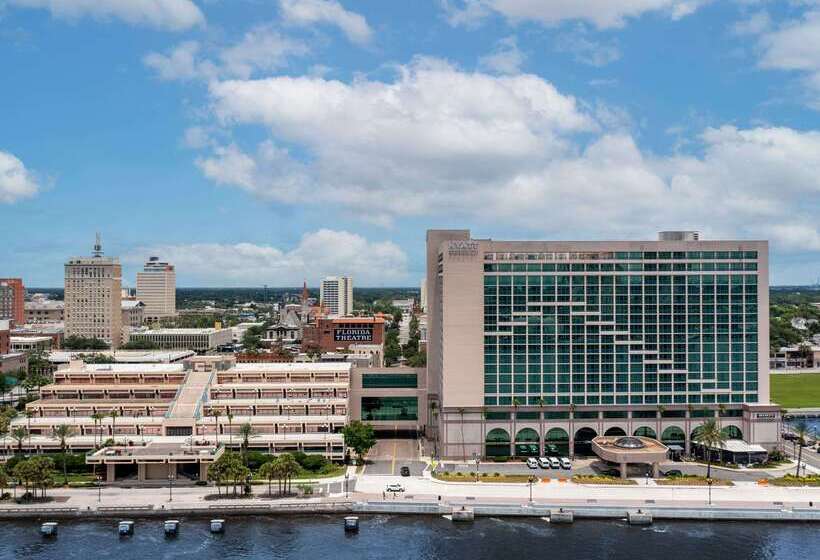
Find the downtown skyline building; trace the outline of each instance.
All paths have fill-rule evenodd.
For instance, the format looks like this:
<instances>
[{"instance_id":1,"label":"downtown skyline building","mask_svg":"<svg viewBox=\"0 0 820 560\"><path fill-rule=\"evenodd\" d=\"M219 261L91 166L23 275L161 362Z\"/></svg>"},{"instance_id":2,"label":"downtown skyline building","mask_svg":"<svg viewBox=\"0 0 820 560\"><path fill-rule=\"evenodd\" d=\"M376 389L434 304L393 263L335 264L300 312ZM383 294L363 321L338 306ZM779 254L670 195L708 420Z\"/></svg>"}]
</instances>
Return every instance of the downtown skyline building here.
<instances>
[{"instance_id":1,"label":"downtown skyline building","mask_svg":"<svg viewBox=\"0 0 820 560\"><path fill-rule=\"evenodd\" d=\"M136 298L145 304L143 315L145 320L153 322L163 318L176 316L176 278L175 267L167 262L161 261L155 256L151 256L144 266L143 270L136 274Z\"/></svg>"},{"instance_id":2,"label":"downtown skyline building","mask_svg":"<svg viewBox=\"0 0 820 560\"><path fill-rule=\"evenodd\" d=\"M122 320L122 270L118 259L104 256L99 236L98 234L92 255L88 257L72 257L65 263L64 300L65 337L75 336L100 339L109 345L111 350L115 350L120 346L123 337Z\"/></svg>"},{"instance_id":3,"label":"downtown skyline building","mask_svg":"<svg viewBox=\"0 0 820 560\"><path fill-rule=\"evenodd\" d=\"M330 317L341 317L353 315L353 281L351 276L330 276L323 279L320 286L320 304L324 312Z\"/></svg>"},{"instance_id":4,"label":"downtown skyline building","mask_svg":"<svg viewBox=\"0 0 820 560\"><path fill-rule=\"evenodd\" d=\"M568 454L589 454L592 438L601 435L635 435L651 437L689 452L695 430L706 418L717 417L729 438L773 448L779 439L780 410L769 401L768 360L768 243L764 241L705 241L694 232L663 232L657 241L501 241L471 238L469 230L430 230L427 236L428 371L431 402L441 411L435 430L441 456L541 455L553 449Z\"/></svg>"}]
</instances>

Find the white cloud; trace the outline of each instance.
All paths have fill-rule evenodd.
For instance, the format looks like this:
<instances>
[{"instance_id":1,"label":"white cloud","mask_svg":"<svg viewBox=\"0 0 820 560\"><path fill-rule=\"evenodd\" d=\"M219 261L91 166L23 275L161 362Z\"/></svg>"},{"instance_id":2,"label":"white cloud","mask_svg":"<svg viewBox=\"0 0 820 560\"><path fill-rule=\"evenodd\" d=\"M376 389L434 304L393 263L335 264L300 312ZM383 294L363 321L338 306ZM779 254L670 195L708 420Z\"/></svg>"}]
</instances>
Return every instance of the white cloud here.
<instances>
[{"instance_id":1,"label":"white cloud","mask_svg":"<svg viewBox=\"0 0 820 560\"><path fill-rule=\"evenodd\" d=\"M204 15L193 1L189 0L6 0L9 5L30 8L40 8L49 10L54 17L74 20L88 16L100 19L118 19L128 23L175 31L185 30L205 23Z\"/></svg>"},{"instance_id":2,"label":"white cloud","mask_svg":"<svg viewBox=\"0 0 820 560\"><path fill-rule=\"evenodd\" d=\"M345 9L337 0L279 0L283 18L286 22L296 25L307 26L320 23L337 26L352 42L359 44L366 44L371 40L373 32L366 20L362 15Z\"/></svg>"},{"instance_id":3,"label":"white cloud","mask_svg":"<svg viewBox=\"0 0 820 560\"><path fill-rule=\"evenodd\" d=\"M269 25L259 25L250 30L236 43L220 49L214 49L213 55L210 59L204 54L202 46L197 41L186 41L179 44L166 53L151 52L143 58L144 64L155 71L161 80L212 80L218 77L249 78L259 72L267 72L286 66L290 56L303 56L309 52L309 48L303 42L283 36Z\"/></svg>"},{"instance_id":4,"label":"white cloud","mask_svg":"<svg viewBox=\"0 0 820 560\"><path fill-rule=\"evenodd\" d=\"M555 41L555 49L559 52L563 52L572 54L576 61L592 66L601 67L620 59L621 55L620 49L613 43L606 44L589 38L585 29L581 25L577 29L571 32L558 35Z\"/></svg>"},{"instance_id":5,"label":"white cloud","mask_svg":"<svg viewBox=\"0 0 820 560\"><path fill-rule=\"evenodd\" d=\"M498 13L513 22L526 21L533 21L549 26L557 25L565 21L580 21L587 22L600 29L623 27L628 19L639 17L647 13L656 12L664 13L675 20L689 15L711 0L441 0L448 20L452 25L474 25L493 13Z\"/></svg>"},{"instance_id":6,"label":"white cloud","mask_svg":"<svg viewBox=\"0 0 820 560\"><path fill-rule=\"evenodd\" d=\"M314 281L326 275L351 274L359 286L388 285L407 281L407 257L400 247L390 241L374 242L351 232L322 229L303 235L297 246L289 250L267 245L247 243L228 244L200 243L185 245L163 245L140 248L132 252L124 258L126 263L140 265L147 255L159 254L174 263L182 281L198 285L256 285L265 282L275 285L301 285L303 279Z\"/></svg>"},{"instance_id":7,"label":"white cloud","mask_svg":"<svg viewBox=\"0 0 820 560\"><path fill-rule=\"evenodd\" d=\"M10 153L0 150L0 203L10 204L22 199L31 197L37 194L40 188L36 179L30 171L26 169L22 161Z\"/></svg>"},{"instance_id":8,"label":"white cloud","mask_svg":"<svg viewBox=\"0 0 820 560\"><path fill-rule=\"evenodd\" d=\"M741 23L741 30L759 34L758 47L760 54L759 67L767 69L799 72L806 97L805 103L820 111L820 48L820 8L816 7L805 11L800 18L785 21L776 26L763 18L756 22L752 21L744 27ZM808 2L807 4L816 6L817 2Z\"/></svg>"},{"instance_id":9,"label":"white cloud","mask_svg":"<svg viewBox=\"0 0 820 560\"><path fill-rule=\"evenodd\" d=\"M518 47L516 36L511 36L502 39L497 42L496 47L490 54L484 56L479 59L479 67L494 72L501 74L515 74L519 73L526 57Z\"/></svg>"},{"instance_id":10,"label":"white cloud","mask_svg":"<svg viewBox=\"0 0 820 560\"><path fill-rule=\"evenodd\" d=\"M709 236L769 237L785 248L814 248L820 197L820 132L761 126L744 130L729 126L706 129L689 144L691 152L665 156L643 153L629 133L630 117L616 107L576 102L536 75L498 76L465 72L436 60L419 60L401 68L393 81L354 80L350 83L309 77L213 82L210 87L213 109L220 126L258 124L270 129L270 138L251 150L232 144L205 152L197 161L206 176L223 185L238 187L258 197L285 203L313 203L337 207L372 222L387 224L400 217L443 217L523 227L542 235L565 237L576 231L584 236L652 236L656 230L681 227L701 229Z\"/></svg>"},{"instance_id":11,"label":"white cloud","mask_svg":"<svg viewBox=\"0 0 820 560\"><path fill-rule=\"evenodd\" d=\"M772 22L771 18L768 13L764 11L752 13L746 18L735 23L731 28L733 33L739 36L756 35L764 32L770 29Z\"/></svg>"}]
</instances>

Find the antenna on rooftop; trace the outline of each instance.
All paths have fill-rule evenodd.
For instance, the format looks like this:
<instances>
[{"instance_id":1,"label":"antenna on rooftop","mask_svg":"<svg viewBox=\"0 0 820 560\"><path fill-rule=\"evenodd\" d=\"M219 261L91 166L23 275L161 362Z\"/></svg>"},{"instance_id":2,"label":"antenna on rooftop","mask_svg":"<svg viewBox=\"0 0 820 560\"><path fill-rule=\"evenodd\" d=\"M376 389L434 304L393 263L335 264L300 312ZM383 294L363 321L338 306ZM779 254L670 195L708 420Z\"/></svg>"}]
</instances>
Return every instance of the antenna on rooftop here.
<instances>
[{"instance_id":1,"label":"antenna on rooftop","mask_svg":"<svg viewBox=\"0 0 820 560\"><path fill-rule=\"evenodd\" d=\"M92 253L94 257L103 257L103 252L101 244L101 235L98 231L96 234L96 241L94 246L93 253Z\"/></svg>"}]
</instances>

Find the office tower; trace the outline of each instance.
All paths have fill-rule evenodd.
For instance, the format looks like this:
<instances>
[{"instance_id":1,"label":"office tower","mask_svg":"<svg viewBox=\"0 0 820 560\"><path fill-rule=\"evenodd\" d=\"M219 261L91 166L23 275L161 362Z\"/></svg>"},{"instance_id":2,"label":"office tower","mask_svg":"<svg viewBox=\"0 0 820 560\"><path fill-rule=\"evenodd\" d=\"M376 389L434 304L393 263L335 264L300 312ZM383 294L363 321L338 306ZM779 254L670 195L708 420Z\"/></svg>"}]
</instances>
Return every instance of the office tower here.
<instances>
[{"instance_id":1,"label":"office tower","mask_svg":"<svg viewBox=\"0 0 820 560\"><path fill-rule=\"evenodd\" d=\"M122 335L121 282L121 266L118 259L104 256L98 234L92 257L72 257L65 263L65 293L64 297L65 337L76 336L101 339L115 349L119 347Z\"/></svg>"},{"instance_id":2,"label":"office tower","mask_svg":"<svg viewBox=\"0 0 820 560\"><path fill-rule=\"evenodd\" d=\"M154 321L166 317L172 317L176 315L176 279L174 266L166 262L159 261L158 257L153 256L145 263L143 271L137 273L136 292L136 299L145 303L144 318L148 321Z\"/></svg>"},{"instance_id":3,"label":"office tower","mask_svg":"<svg viewBox=\"0 0 820 560\"><path fill-rule=\"evenodd\" d=\"M322 280L320 288L320 303L325 313L329 316L348 316L353 314L353 307L352 278L348 276L343 276L339 277L327 277Z\"/></svg>"}]
</instances>

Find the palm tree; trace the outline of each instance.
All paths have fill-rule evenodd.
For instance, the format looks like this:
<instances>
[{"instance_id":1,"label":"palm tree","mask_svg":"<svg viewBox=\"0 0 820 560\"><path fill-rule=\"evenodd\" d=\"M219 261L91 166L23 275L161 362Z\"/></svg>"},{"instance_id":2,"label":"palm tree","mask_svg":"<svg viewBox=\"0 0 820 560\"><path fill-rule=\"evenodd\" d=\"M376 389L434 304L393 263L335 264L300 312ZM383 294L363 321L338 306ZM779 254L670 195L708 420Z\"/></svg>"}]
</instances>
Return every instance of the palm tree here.
<instances>
[{"instance_id":1,"label":"palm tree","mask_svg":"<svg viewBox=\"0 0 820 560\"><path fill-rule=\"evenodd\" d=\"M119 417L119 412L116 410L112 410L109 414L112 420L112 426L111 428L112 432L111 436L113 441L115 445L116 443L116 435L115 428L116 418Z\"/></svg>"},{"instance_id":2,"label":"palm tree","mask_svg":"<svg viewBox=\"0 0 820 560\"><path fill-rule=\"evenodd\" d=\"M542 446L542 442L545 438L543 417L545 402L543 397L539 397L537 401L539 408L539 457L543 452L544 446Z\"/></svg>"},{"instance_id":3,"label":"palm tree","mask_svg":"<svg viewBox=\"0 0 820 560\"><path fill-rule=\"evenodd\" d=\"M61 424L54 428L52 435L53 438L59 440L62 456L64 481L64 485L68 485L67 472L67 458L66 454L67 450L67 444L66 440L74 434L74 427L65 424Z\"/></svg>"},{"instance_id":4,"label":"palm tree","mask_svg":"<svg viewBox=\"0 0 820 560\"><path fill-rule=\"evenodd\" d=\"M460 415L461 422L460 423L461 439L462 449L463 461L467 462L466 461L466 449L464 439L464 416L465 410L462 406L462 408L458 408L458 412Z\"/></svg>"},{"instance_id":5,"label":"palm tree","mask_svg":"<svg viewBox=\"0 0 820 560\"><path fill-rule=\"evenodd\" d=\"M37 414L31 409L26 409L24 413L26 417L27 421L27 429L29 441L29 445L31 448L31 419Z\"/></svg>"},{"instance_id":6,"label":"palm tree","mask_svg":"<svg viewBox=\"0 0 820 560\"><path fill-rule=\"evenodd\" d=\"M513 397L512 401L513 411L513 423L512 436L513 446L512 453L514 457L517 453L516 439L517 425L517 410L521 403L517 397Z\"/></svg>"},{"instance_id":7,"label":"palm tree","mask_svg":"<svg viewBox=\"0 0 820 560\"><path fill-rule=\"evenodd\" d=\"M800 477L800 469L802 458L802 450L806 443L806 437L809 433L809 429L807 423L801 420L793 426L793 431L796 438L796 442L798 446L798 456L796 476Z\"/></svg>"},{"instance_id":8,"label":"palm tree","mask_svg":"<svg viewBox=\"0 0 820 560\"><path fill-rule=\"evenodd\" d=\"M247 464L247 454L249 443L249 439L254 435L254 431L253 427L249 422L241 424L240 428L239 433L242 438L241 448L242 450L243 461Z\"/></svg>"},{"instance_id":9,"label":"palm tree","mask_svg":"<svg viewBox=\"0 0 820 560\"><path fill-rule=\"evenodd\" d=\"M662 405L657 405L657 426L656 437L659 441L661 439L662 419L663 414L665 411L665 407Z\"/></svg>"},{"instance_id":10,"label":"palm tree","mask_svg":"<svg viewBox=\"0 0 820 560\"><path fill-rule=\"evenodd\" d=\"M691 453L691 432L692 434L691 423L692 415L694 411L694 408L692 404L687 404L687 412L685 420L686 432L685 437L685 441L690 441L690 455Z\"/></svg>"},{"instance_id":11,"label":"palm tree","mask_svg":"<svg viewBox=\"0 0 820 560\"><path fill-rule=\"evenodd\" d=\"M721 453L727 438L714 418L710 418L703 423L697 433L697 442L703 446L706 454L707 462L707 479L711 478L711 468L712 450L715 448L721 449Z\"/></svg>"},{"instance_id":12,"label":"palm tree","mask_svg":"<svg viewBox=\"0 0 820 560\"><path fill-rule=\"evenodd\" d=\"M232 421L234 417L234 416L230 410L231 409L228 409L226 415L227 418L229 423L229 447L232 447Z\"/></svg>"},{"instance_id":13,"label":"palm tree","mask_svg":"<svg viewBox=\"0 0 820 560\"><path fill-rule=\"evenodd\" d=\"M285 482L286 487L285 489L288 494L291 490L291 480L294 475L298 474L299 470L299 464L290 453L283 453L279 458L280 463L281 475Z\"/></svg>"},{"instance_id":14,"label":"palm tree","mask_svg":"<svg viewBox=\"0 0 820 560\"><path fill-rule=\"evenodd\" d=\"M485 453L484 445L486 440L486 430L487 410L487 406L481 406L481 414L482 426L480 446L481 451L480 452L480 457L483 457Z\"/></svg>"},{"instance_id":15,"label":"palm tree","mask_svg":"<svg viewBox=\"0 0 820 560\"><path fill-rule=\"evenodd\" d=\"M718 407L718 425L721 426L722 424L722 420L721 420L726 412L726 408L725 404L719 404Z\"/></svg>"},{"instance_id":16,"label":"palm tree","mask_svg":"<svg viewBox=\"0 0 820 560\"><path fill-rule=\"evenodd\" d=\"M277 478L280 471L280 463L279 458L273 458L273 459L262 464L257 473L262 477L268 480L269 497L272 497L272 479Z\"/></svg>"},{"instance_id":17,"label":"palm tree","mask_svg":"<svg viewBox=\"0 0 820 560\"><path fill-rule=\"evenodd\" d=\"M574 413L576 407L574 403L569 404L569 420L570 432L569 437L572 444L570 450L571 459L575 457L574 452L575 447L574 444Z\"/></svg>"},{"instance_id":18,"label":"palm tree","mask_svg":"<svg viewBox=\"0 0 820 560\"><path fill-rule=\"evenodd\" d=\"M211 412L211 416L214 418L215 428L215 439L218 446L219 438L219 424L218 422L221 415L221 411L217 409L213 409Z\"/></svg>"},{"instance_id":19,"label":"palm tree","mask_svg":"<svg viewBox=\"0 0 820 560\"><path fill-rule=\"evenodd\" d=\"M99 435L100 443L102 443L102 438L100 433L101 429L102 421L106 415L96 412L91 415L91 417L94 423L95 428L94 439L94 447L97 448L97 436ZM100 429L96 428L99 423Z\"/></svg>"},{"instance_id":20,"label":"palm tree","mask_svg":"<svg viewBox=\"0 0 820 560\"><path fill-rule=\"evenodd\" d=\"M17 443L18 453L22 454L23 448L23 442L28 436L28 431L25 427L17 426L11 430L11 436Z\"/></svg>"}]
</instances>

